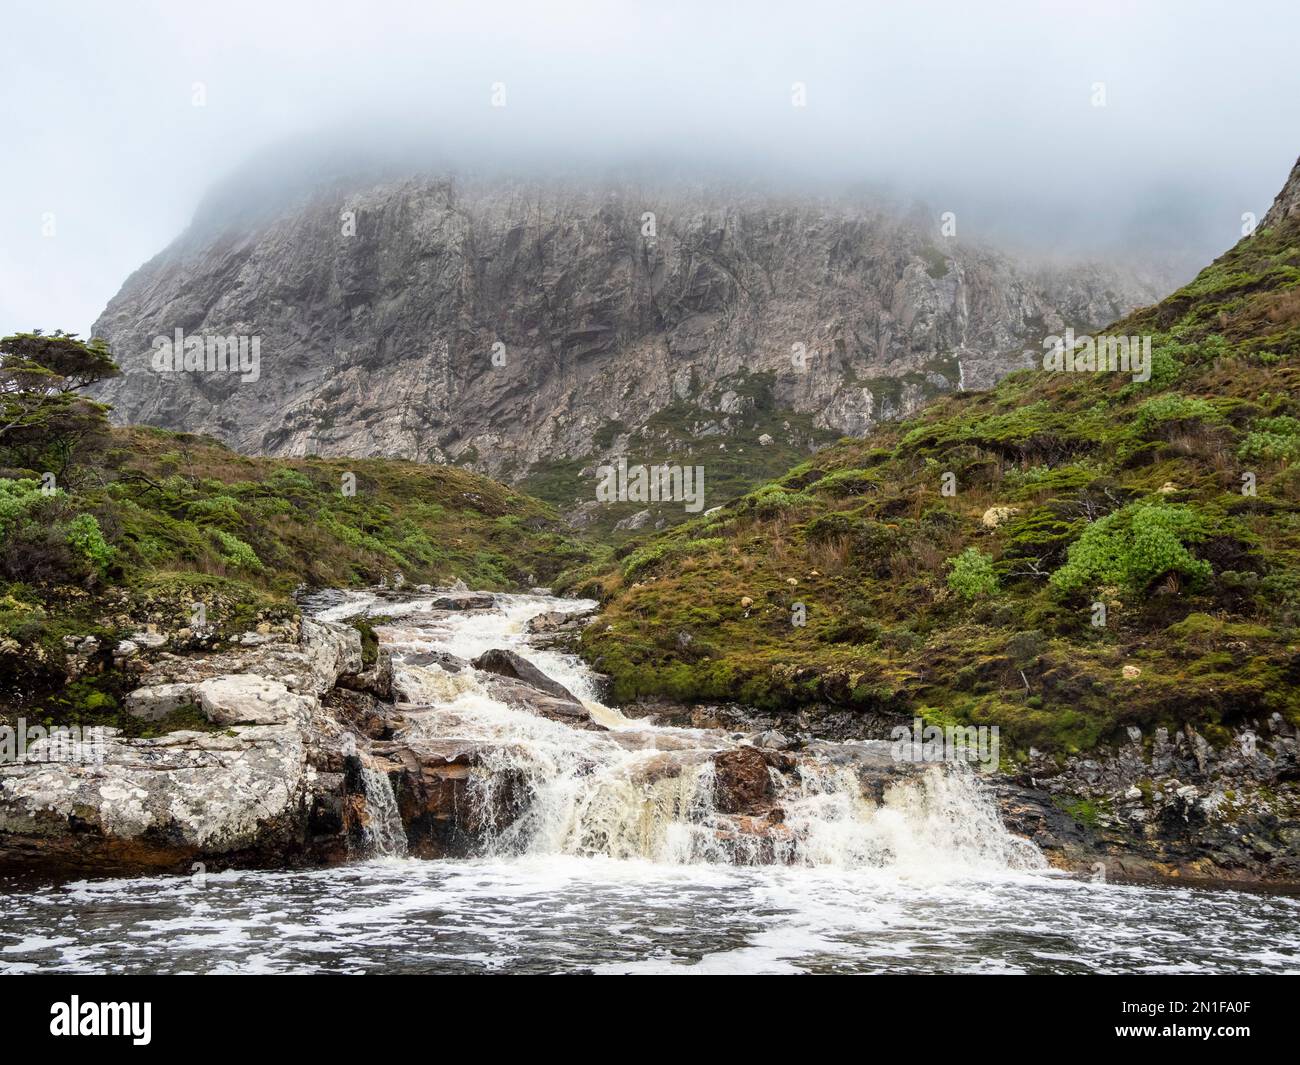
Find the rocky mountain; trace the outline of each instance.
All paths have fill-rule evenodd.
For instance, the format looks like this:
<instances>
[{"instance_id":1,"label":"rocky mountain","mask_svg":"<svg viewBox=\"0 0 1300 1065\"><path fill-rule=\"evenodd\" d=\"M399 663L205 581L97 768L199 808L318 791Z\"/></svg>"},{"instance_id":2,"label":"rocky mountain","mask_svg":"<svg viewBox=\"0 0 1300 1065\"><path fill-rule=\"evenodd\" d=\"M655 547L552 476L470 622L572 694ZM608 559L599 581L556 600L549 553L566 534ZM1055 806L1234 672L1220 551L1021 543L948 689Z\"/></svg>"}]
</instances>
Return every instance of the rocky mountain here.
<instances>
[{"instance_id":1,"label":"rocky mountain","mask_svg":"<svg viewBox=\"0 0 1300 1065\"><path fill-rule=\"evenodd\" d=\"M683 451L749 448L750 457L734 471L739 490L837 436L860 433L945 391L988 387L1067 324L1083 330L1163 296L1173 280L1095 264L1031 266L942 235L937 218L844 202L802 202L747 192L737 197L680 185L672 190L424 176L363 182L331 179L271 210L242 210L238 186L209 201L186 233L130 277L95 325L126 372L101 390L118 420L210 434L241 451L280 455L391 456L466 464L527 486L552 500L590 498L583 461ZM259 374L154 371L154 337L174 338L177 329L189 337L257 337Z\"/></svg>"}]
</instances>

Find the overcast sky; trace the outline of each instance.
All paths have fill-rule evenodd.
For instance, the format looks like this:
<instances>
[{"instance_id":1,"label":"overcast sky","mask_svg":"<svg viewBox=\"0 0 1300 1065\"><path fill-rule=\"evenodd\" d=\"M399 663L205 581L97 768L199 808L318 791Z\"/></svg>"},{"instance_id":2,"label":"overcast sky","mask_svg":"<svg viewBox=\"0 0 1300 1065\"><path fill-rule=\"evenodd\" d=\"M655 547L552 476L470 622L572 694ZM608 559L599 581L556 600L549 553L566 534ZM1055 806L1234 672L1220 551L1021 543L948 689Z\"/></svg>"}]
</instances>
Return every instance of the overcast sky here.
<instances>
[{"instance_id":1,"label":"overcast sky","mask_svg":"<svg viewBox=\"0 0 1300 1065\"><path fill-rule=\"evenodd\" d=\"M0 331L63 328L84 333L128 275L181 232L205 190L257 150L325 128L361 128L380 114L440 146L682 162L736 160L785 179L883 181L934 206L1009 219L1021 211L1046 242L1119 231L1141 235L1151 219L1185 227L1188 244L1224 249L1237 239L1245 210L1263 215L1300 150L1300 3L1288 2L934 2L594 2L336 3L239 0L168 2L43 0L6 6L0 57ZM504 84L506 107L492 107L493 83ZM796 81L806 86L806 107L791 104Z\"/></svg>"}]
</instances>

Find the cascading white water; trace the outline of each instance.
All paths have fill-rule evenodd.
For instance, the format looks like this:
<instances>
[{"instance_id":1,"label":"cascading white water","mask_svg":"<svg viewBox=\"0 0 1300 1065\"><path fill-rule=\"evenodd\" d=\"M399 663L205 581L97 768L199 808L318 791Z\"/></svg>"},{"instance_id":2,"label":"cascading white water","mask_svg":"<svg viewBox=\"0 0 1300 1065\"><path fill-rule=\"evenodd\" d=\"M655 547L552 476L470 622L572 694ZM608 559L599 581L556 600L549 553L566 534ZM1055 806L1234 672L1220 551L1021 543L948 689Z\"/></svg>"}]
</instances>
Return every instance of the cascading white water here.
<instances>
[{"instance_id":1,"label":"cascading white water","mask_svg":"<svg viewBox=\"0 0 1300 1065\"><path fill-rule=\"evenodd\" d=\"M363 765L361 771L365 794L366 816L365 832L367 847L371 855L379 857L401 857L406 855L408 847L406 835L390 780L386 774L368 765Z\"/></svg>"},{"instance_id":2,"label":"cascading white water","mask_svg":"<svg viewBox=\"0 0 1300 1065\"><path fill-rule=\"evenodd\" d=\"M974 772L960 766L932 766L888 785L879 804L866 796L854 765L822 761L807 751L793 773L770 773L783 820L757 826L718 811L714 755L737 746L739 741L718 730L667 728L628 718L596 701L594 677L576 657L527 645L523 623L543 610L579 610L591 604L534 596L498 596L499 611L433 615L421 601L377 605L356 595L323 615L339 619L372 608L395 619L379 633L395 654L395 668L410 724L399 738L413 745L454 740L475 748L468 789L484 855L587 855L678 864L693 862L774 863L850 869L885 868L916 877L1044 866L1037 847L1008 833ZM493 696L483 675L469 668L455 672L403 662L403 655L438 649L468 660L493 647L511 648L579 696L607 731L582 730L509 706ZM835 748L840 757L852 752L847 745Z\"/></svg>"}]
</instances>

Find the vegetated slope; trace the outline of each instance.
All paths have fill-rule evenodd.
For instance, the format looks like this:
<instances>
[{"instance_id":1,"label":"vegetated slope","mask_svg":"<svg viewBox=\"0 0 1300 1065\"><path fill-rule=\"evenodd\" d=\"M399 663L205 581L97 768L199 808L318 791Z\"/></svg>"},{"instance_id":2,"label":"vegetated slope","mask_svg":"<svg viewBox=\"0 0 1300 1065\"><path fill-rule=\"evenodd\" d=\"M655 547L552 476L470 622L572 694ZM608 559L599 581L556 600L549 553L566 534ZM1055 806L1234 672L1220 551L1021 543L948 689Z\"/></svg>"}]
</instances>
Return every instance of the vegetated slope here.
<instances>
[{"instance_id":1,"label":"vegetated slope","mask_svg":"<svg viewBox=\"0 0 1300 1065\"><path fill-rule=\"evenodd\" d=\"M105 656L122 637L151 623L164 632L189 631L195 602L204 604L206 629L193 635L195 646L208 646L263 621L291 615L294 588L369 585L401 575L410 583L463 581L476 588L513 590L548 581L562 568L593 557L549 506L469 470L386 459L284 460L241 456L208 438L137 427L113 431L110 447L94 465L78 470L77 487L42 495L39 481L16 470L0 481L0 699L24 697L66 677L64 635L97 636ZM99 681L87 678L83 695L91 699ZM96 675L112 686L112 670Z\"/></svg>"},{"instance_id":2,"label":"vegetated slope","mask_svg":"<svg viewBox=\"0 0 1300 1065\"><path fill-rule=\"evenodd\" d=\"M1109 334L1153 336L1153 373L1145 384L1120 373L1016 372L987 392L943 397L909 420L881 428L865 440L843 440L773 482L620 555L618 567L592 567L565 582L605 598L603 623L585 633L584 654L612 678L620 699L657 694L699 699L739 698L767 708L877 712L889 718L1001 726L1004 748L1070 751L1116 737L1124 727L1193 722L1213 743L1234 722L1280 714L1295 724L1300 714L1300 164L1261 227L1163 302L1114 323ZM956 495L942 495L943 474L955 474Z\"/></svg>"}]
</instances>

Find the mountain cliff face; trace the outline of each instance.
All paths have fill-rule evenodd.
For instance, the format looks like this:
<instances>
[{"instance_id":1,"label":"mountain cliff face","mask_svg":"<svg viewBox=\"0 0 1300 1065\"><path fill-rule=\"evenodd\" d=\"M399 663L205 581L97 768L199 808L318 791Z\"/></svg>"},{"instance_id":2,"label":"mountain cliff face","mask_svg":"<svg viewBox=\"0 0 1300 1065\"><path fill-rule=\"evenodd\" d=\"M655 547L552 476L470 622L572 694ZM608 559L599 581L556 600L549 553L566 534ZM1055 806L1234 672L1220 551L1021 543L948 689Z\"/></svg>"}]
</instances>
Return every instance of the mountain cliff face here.
<instances>
[{"instance_id":1,"label":"mountain cliff face","mask_svg":"<svg viewBox=\"0 0 1300 1065\"><path fill-rule=\"evenodd\" d=\"M588 498L582 461L699 449L749 449L754 479L766 472L757 452L780 468L811 446L912 410L938 392L989 386L1067 324L1086 329L1161 297L1161 283L1097 265L1032 268L940 235L938 223L843 205L625 188L578 191L539 184L421 178L314 190L281 210L232 217L211 207L177 241L130 277L96 324L126 372L101 390L118 420L210 434L241 451L283 455L391 456L466 463L514 481L548 468L566 475L533 486L554 497ZM156 373L151 364L153 339L185 335L259 337L260 374L255 382L233 373Z\"/></svg>"}]
</instances>

